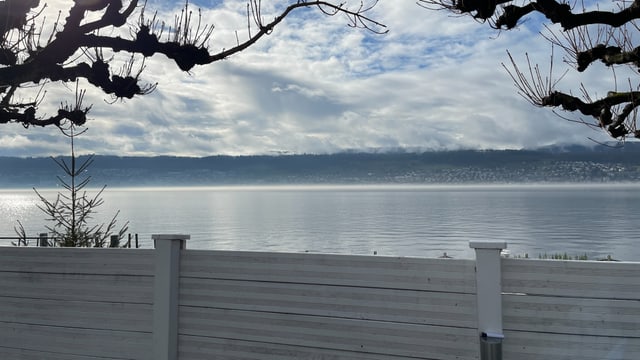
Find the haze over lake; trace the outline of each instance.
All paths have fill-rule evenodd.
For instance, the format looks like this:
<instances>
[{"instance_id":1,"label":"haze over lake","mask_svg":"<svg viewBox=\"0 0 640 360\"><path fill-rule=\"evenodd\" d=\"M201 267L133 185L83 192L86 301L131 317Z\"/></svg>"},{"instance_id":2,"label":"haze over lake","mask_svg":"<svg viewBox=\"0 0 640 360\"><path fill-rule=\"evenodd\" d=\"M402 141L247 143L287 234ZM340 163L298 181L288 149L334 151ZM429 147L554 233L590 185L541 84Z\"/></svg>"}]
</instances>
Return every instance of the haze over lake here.
<instances>
[{"instance_id":1,"label":"haze over lake","mask_svg":"<svg viewBox=\"0 0 640 360\"><path fill-rule=\"evenodd\" d=\"M164 188L108 188L104 194L105 203L95 218L105 222L120 209L119 222L129 221L130 232L139 234L143 247L151 247L150 234L169 233L183 233L192 235L187 248L331 253L437 257L444 253L457 258L470 258L474 255L467 245L470 240L492 240L507 241L512 256L528 254L533 257L546 253L586 254L591 258L601 258L609 255L622 260L639 260L640 254L635 214L640 213L640 185L459 185L271 186ZM22 220L30 237L46 230L36 197L32 190L1 190L0 195L0 210L4 215L0 221L0 236L13 236L16 220ZM56 191L45 191L46 195L54 196Z\"/></svg>"}]
</instances>

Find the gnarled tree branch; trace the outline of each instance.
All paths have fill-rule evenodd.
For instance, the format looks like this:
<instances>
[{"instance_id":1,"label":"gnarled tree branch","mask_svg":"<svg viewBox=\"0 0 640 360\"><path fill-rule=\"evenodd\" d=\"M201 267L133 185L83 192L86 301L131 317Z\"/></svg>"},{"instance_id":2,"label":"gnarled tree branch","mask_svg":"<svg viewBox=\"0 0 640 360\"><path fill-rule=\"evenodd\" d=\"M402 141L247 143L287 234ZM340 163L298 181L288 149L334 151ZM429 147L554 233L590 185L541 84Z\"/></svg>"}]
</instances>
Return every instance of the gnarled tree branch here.
<instances>
[{"instance_id":1,"label":"gnarled tree branch","mask_svg":"<svg viewBox=\"0 0 640 360\"><path fill-rule=\"evenodd\" d=\"M481 21L488 21L495 29L513 29L528 15L534 12L544 15L550 24L558 24L563 28L563 32L555 32L545 25L549 33L541 35L553 45L562 48L569 55L564 61L575 68L578 72L583 72L597 62L604 64L607 70L620 65L630 66L636 73L640 67L640 46L634 46L631 34L636 33L640 28L634 21L640 18L640 0L618 2L616 7L609 11L578 9L562 0L541 0L529 1L516 5L512 1L492 0L418 0L423 7L449 10L459 14L467 14ZM513 80L518 92L533 105L543 107L555 107L571 112L577 112L594 120L580 122L604 129L614 138L624 138L628 136L640 137L640 133L637 129L637 115L640 96L638 79L629 79L629 91L618 91L617 73L612 73L614 89L605 96L594 100L588 93L584 84L580 84L581 99L573 95L571 91L560 91L556 88L566 72L555 78L553 73L554 58L552 49L549 75L542 75L538 65L532 65L527 54L527 68L520 68L509 53L511 63L509 67L503 65Z\"/></svg>"},{"instance_id":2,"label":"gnarled tree branch","mask_svg":"<svg viewBox=\"0 0 640 360\"><path fill-rule=\"evenodd\" d=\"M130 38L105 35L99 30L122 27L132 17L138 5L138 0L97 0L87 1L75 0L61 29L54 25L54 35L41 45L33 20L28 17L39 5L38 0L7 0L0 3L0 36L12 31L21 32L20 46L7 40L0 42L0 123L16 122L28 126L60 125L65 119L76 125L84 124L88 109L80 110L79 106L73 111L62 107L55 116L41 117L37 115L38 101L15 100L17 91L27 85L53 83L68 83L83 79L115 98L130 98L152 92L156 85L140 85L141 70L133 73L132 66L124 66L125 72L113 73L113 66L102 55L103 50L133 54L129 63L135 62L133 55L144 58L162 54L174 61L181 70L188 71L197 65L210 64L245 50L267 35L293 11L302 8L316 8L328 15L344 14L349 20L349 26L363 28L378 33L387 32L384 25L366 16L367 12L376 4L377 0L372 0L370 7L361 3L355 10L346 7L345 3L334 3L330 1L294 1L270 22L265 23L259 14L260 0L250 0L251 8L259 15L253 17L259 31L249 34L248 39L231 48L213 53L207 46L213 27L206 25L202 27L199 21L195 30L191 28L192 17L187 4L181 16L176 18L175 29L169 29L170 35L164 40L153 28L154 22L144 23L144 4L141 9L140 22ZM100 12L98 20L83 23L89 12ZM87 56L87 49L95 49L96 56ZM158 33L162 35L163 25Z\"/></svg>"}]
</instances>

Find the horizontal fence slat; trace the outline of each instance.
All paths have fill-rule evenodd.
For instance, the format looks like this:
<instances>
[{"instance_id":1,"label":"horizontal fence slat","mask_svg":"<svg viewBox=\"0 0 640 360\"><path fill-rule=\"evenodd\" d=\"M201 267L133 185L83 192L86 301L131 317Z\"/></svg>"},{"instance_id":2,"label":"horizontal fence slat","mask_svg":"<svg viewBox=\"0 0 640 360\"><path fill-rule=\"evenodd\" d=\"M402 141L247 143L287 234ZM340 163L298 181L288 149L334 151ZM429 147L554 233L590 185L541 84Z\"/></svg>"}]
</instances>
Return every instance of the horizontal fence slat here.
<instances>
[{"instance_id":1,"label":"horizontal fence slat","mask_svg":"<svg viewBox=\"0 0 640 360\"><path fill-rule=\"evenodd\" d=\"M361 256L314 254L268 253L220 251L193 251L187 250L182 252L181 263L181 277L205 277L209 278L315 284L373 287L454 292L475 293L475 273L474 262L469 260L400 258L377 256Z\"/></svg>"},{"instance_id":2,"label":"horizontal fence slat","mask_svg":"<svg viewBox=\"0 0 640 360\"><path fill-rule=\"evenodd\" d=\"M9 323L0 323L0 348L20 347L26 350L49 352L60 354L79 355L123 359L129 359L152 360L150 353L152 333L96 330L77 328L71 328Z\"/></svg>"},{"instance_id":3,"label":"horizontal fence slat","mask_svg":"<svg viewBox=\"0 0 640 360\"><path fill-rule=\"evenodd\" d=\"M257 342L194 336L179 335L179 360L297 360L304 359L347 360L407 360L407 357L403 357L327 349ZM415 357L412 359L437 359L430 356L430 351L425 351L422 357Z\"/></svg>"},{"instance_id":4,"label":"horizontal fence slat","mask_svg":"<svg viewBox=\"0 0 640 360\"><path fill-rule=\"evenodd\" d=\"M187 335L263 342L286 345L291 345L388 355L412 357L422 357L425 351L435 358L446 359L475 358L477 354L478 348L477 330L473 329L397 323L391 322L373 321L257 312L200 308L180 307L180 317L179 334Z\"/></svg>"},{"instance_id":5,"label":"horizontal fence slat","mask_svg":"<svg viewBox=\"0 0 640 360\"><path fill-rule=\"evenodd\" d=\"M154 250L149 249L79 248L55 248L23 247L3 247L0 253L0 272L48 273L85 274L114 275L137 275L152 276L154 272Z\"/></svg>"},{"instance_id":6,"label":"horizontal fence slat","mask_svg":"<svg viewBox=\"0 0 640 360\"><path fill-rule=\"evenodd\" d=\"M248 310L334 317L452 326L475 328L477 323L475 296L470 294L433 292L406 290L319 285L274 283L192 278L182 278L180 284L180 304L184 306L211 307L222 309Z\"/></svg>"},{"instance_id":7,"label":"horizontal fence slat","mask_svg":"<svg viewBox=\"0 0 640 360\"><path fill-rule=\"evenodd\" d=\"M0 321L5 322L38 325L44 325L92 329L152 332L152 307L148 304L138 304L95 302L87 302L68 300L54 300L32 299L0 297Z\"/></svg>"},{"instance_id":8,"label":"horizontal fence slat","mask_svg":"<svg viewBox=\"0 0 640 360\"><path fill-rule=\"evenodd\" d=\"M575 297L622 299L640 299L640 277L636 275L640 272L640 263L601 262L595 261L524 260L519 259L502 259L502 278L503 292L542 295Z\"/></svg>"},{"instance_id":9,"label":"horizontal fence slat","mask_svg":"<svg viewBox=\"0 0 640 360\"><path fill-rule=\"evenodd\" d=\"M512 331L505 331L505 339L503 343L503 357L507 359L530 360L548 359L571 360L579 359L584 360L600 360L605 359L628 360L637 360L640 353L640 338L630 338L595 336L588 336Z\"/></svg>"},{"instance_id":10,"label":"horizontal fence slat","mask_svg":"<svg viewBox=\"0 0 640 360\"><path fill-rule=\"evenodd\" d=\"M98 356L74 355L63 353L55 353L48 351L36 351L12 348L0 347L0 359L15 360L124 360L123 358L119 358Z\"/></svg>"},{"instance_id":11,"label":"horizontal fence slat","mask_svg":"<svg viewBox=\"0 0 640 360\"><path fill-rule=\"evenodd\" d=\"M0 274L0 283L1 295L12 297L71 300L144 303L151 304L153 296L153 277L147 276L125 276L119 275L115 276L101 275L29 273L20 273L6 272Z\"/></svg>"},{"instance_id":12,"label":"horizontal fence slat","mask_svg":"<svg viewBox=\"0 0 640 360\"><path fill-rule=\"evenodd\" d=\"M613 300L576 298L507 295L503 295L503 320L505 329L585 335L612 336L622 336L640 338L640 300Z\"/></svg>"}]
</instances>

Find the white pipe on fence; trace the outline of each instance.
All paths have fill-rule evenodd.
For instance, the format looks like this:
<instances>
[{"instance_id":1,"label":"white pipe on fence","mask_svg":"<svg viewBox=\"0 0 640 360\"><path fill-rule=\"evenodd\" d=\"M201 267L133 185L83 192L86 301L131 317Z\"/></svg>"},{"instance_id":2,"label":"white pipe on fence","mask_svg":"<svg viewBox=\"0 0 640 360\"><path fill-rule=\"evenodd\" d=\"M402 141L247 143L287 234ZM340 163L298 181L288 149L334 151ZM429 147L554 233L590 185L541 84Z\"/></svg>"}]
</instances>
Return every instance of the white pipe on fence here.
<instances>
[{"instance_id":1,"label":"white pipe on fence","mask_svg":"<svg viewBox=\"0 0 640 360\"><path fill-rule=\"evenodd\" d=\"M504 337L502 323L502 284L500 251L507 248L506 242L479 241L470 241L469 246L475 250L476 256L476 287L478 322L478 330L481 337L480 343L481 347L481 360L498 360L502 359L502 349L501 344Z\"/></svg>"}]
</instances>

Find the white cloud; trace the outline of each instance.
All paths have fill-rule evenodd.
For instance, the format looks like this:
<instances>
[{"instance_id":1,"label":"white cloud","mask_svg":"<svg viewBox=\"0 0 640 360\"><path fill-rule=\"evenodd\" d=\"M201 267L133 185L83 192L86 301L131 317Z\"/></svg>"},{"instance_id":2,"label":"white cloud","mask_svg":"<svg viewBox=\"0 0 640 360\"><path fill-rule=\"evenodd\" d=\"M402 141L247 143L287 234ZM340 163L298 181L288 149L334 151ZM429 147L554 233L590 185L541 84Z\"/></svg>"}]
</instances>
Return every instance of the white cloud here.
<instances>
[{"instance_id":1,"label":"white cloud","mask_svg":"<svg viewBox=\"0 0 640 360\"><path fill-rule=\"evenodd\" d=\"M26 136L22 135L5 135L0 137L0 143L2 143L5 148L11 149L16 150L14 149L19 149L28 145L29 145L29 140Z\"/></svg>"},{"instance_id":2,"label":"white cloud","mask_svg":"<svg viewBox=\"0 0 640 360\"><path fill-rule=\"evenodd\" d=\"M190 74L182 72L163 55L148 60L144 80L160 83L157 91L150 95L109 105L104 102L105 95L90 88L86 100L94 104L88 131L78 142L84 152L124 155L172 154L177 155L258 154L280 151L299 153L333 152L348 149L407 146L427 149L488 148L519 148L571 142L588 142L587 137L606 139L605 135L560 119L547 109L536 109L516 94L511 80L500 64L507 61L506 48L521 60L526 53L543 64L547 61L550 47L536 32L535 25L500 34L466 17L451 17L447 13L423 10L412 1L399 2L382 0L371 16L388 25L390 32L384 36L349 27L344 16L327 17L312 9L298 11L253 47L226 60L194 69ZM216 7L202 10L205 21L217 25L209 48L215 50L234 46L237 36L242 39L247 37L245 1L200 1L199 5ZM67 152L67 143L52 129L27 129L13 125L0 126L0 138L19 141L25 157ZM62 99L73 99L74 89L57 88L50 89L46 99L51 112ZM148 7L161 9L161 18L172 20L170 4L153 0ZM264 11L265 20L273 17L273 8L280 8L284 2L268 2ZM0 155L14 154L17 150L3 140ZM561 84L570 87L580 79L568 76ZM67 4L71 1L58 0L49 5Z\"/></svg>"}]
</instances>

